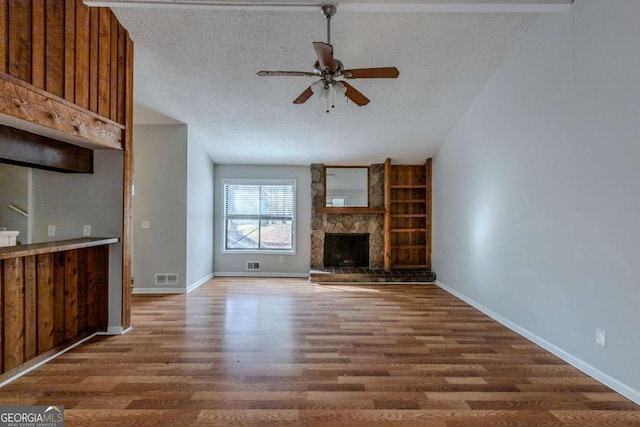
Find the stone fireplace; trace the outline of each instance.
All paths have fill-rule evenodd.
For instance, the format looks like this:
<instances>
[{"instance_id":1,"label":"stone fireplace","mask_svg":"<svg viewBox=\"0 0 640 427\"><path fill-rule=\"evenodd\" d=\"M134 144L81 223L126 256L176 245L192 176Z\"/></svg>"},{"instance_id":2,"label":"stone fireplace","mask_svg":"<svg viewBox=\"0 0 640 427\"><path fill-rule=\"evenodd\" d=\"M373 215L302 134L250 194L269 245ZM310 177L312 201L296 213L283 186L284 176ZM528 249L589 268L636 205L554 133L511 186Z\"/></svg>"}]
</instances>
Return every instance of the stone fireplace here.
<instances>
[{"instance_id":1,"label":"stone fireplace","mask_svg":"<svg viewBox=\"0 0 640 427\"><path fill-rule=\"evenodd\" d=\"M368 264L363 267L378 268L384 268L384 215L377 213L335 213L317 212L318 208L324 208L325 200L324 165L314 163L311 167L312 189L312 213L311 258L310 262L311 268L319 269L327 266L325 262L325 235L330 234L345 234L368 235ZM379 164L369 166L369 204L371 208L384 208L384 165Z\"/></svg>"}]
</instances>

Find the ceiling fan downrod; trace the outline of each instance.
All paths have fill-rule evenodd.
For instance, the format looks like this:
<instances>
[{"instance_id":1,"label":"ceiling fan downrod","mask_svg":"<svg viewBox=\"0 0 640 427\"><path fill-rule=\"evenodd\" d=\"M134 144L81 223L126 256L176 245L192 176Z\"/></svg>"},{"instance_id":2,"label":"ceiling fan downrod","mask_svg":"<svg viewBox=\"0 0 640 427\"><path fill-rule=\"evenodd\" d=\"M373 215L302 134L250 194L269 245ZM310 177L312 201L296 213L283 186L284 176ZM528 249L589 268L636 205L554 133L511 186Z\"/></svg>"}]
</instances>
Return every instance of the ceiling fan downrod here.
<instances>
[{"instance_id":1,"label":"ceiling fan downrod","mask_svg":"<svg viewBox=\"0 0 640 427\"><path fill-rule=\"evenodd\" d=\"M330 31L330 25L331 19L337 11L337 5L334 3L323 3L321 6L321 11L327 22L327 44L331 44Z\"/></svg>"}]
</instances>

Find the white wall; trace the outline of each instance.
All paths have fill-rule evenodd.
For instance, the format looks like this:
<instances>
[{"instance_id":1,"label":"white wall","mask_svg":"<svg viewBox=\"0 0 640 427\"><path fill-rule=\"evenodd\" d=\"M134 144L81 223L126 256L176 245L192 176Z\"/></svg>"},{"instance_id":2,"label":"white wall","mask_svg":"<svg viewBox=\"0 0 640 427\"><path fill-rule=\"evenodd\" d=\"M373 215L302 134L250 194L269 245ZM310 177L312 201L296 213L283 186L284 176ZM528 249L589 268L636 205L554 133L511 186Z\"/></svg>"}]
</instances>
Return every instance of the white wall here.
<instances>
[{"instance_id":1,"label":"white wall","mask_svg":"<svg viewBox=\"0 0 640 427\"><path fill-rule=\"evenodd\" d=\"M214 165L196 138L189 131L188 140L187 165L187 215L186 219L187 233L186 264L186 280L187 286L192 286L208 279L213 275L213 244L214 230L213 226L214 206L213 198L214 194Z\"/></svg>"},{"instance_id":2,"label":"white wall","mask_svg":"<svg viewBox=\"0 0 640 427\"><path fill-rule=\"evenodd\" d=\"M185 292L187 285L186 279L187 215L187 125L140 125L134 127L134 179L135 191L133 199L133 251L132 268L134 280L134 292L158 288L155 284L155 274L174 273L179 275L179 284L159 289L172 292ZM149 221L150 228L142 229L142 221Z\"/></svg>"},{"instance_id":3,"label":"white wall","mask_svg":"<svg viewBox=\"0 0 640 427\"><path fill-rule=\"evenodd\" d=\"M29 180L30 168L6 164L0 164L0 227L6 227L7 230L20 232L16 240L24 244L28 244L28 218L17 212L9 208L9 203L25 211L29 212Z\"/></svg>"},{"instance_id":4,"label":"white wall","mask_svg":"<svg viewBox=\"0 0 640 427\"><path fill-rule=\"evenodd\" d=\"M640 238L640 58L640 2L633 0L576 0L570 12L540 15L434 157L434 268L441 283L465 298L480 305L636 401L640 403L640 332L640 264L637 257ZM596 327L608 331L606 348L595 344Z\"/></svg>"},{"instance_id":5,"label":"white wall","mask_svg":"<svg viewBox=\"0 0 640 427\"><path fill-rule=\"evenodd\" d=\"M215 177L214 198L215 202L214 245L214 275L260 275L307 276L309 271L310 254L311 214L311 176L309 166L261 166L221 165L217 164L215 170ZM223 179L296 179L296 254L283 254L283 263L279 262L280 254L235 254L223 253L223 196L222 183ZM251 273L246 271L246 261L261 261L261 269L260 273Z\"/></svg>"},{"instance_id":6,"label":"white wall","mask_svg":"<svg viewBox=\"0 0 640 427\"><path fill-rule=\"evenodd\" d=\"M32 169L33 179L32 183L33 199L34 242L57 241L83 237L83 225L92 225L92 237L115 237L122 238L123 216L123 152L114 150L94 150L94 174L70 174L36 169ZM122 264L122 247L119 243L110 246L109 303L109 326L116 329L121 327ZM47 236L47 225L56 225L56 236Z\"/></svg>"}]
</instances>

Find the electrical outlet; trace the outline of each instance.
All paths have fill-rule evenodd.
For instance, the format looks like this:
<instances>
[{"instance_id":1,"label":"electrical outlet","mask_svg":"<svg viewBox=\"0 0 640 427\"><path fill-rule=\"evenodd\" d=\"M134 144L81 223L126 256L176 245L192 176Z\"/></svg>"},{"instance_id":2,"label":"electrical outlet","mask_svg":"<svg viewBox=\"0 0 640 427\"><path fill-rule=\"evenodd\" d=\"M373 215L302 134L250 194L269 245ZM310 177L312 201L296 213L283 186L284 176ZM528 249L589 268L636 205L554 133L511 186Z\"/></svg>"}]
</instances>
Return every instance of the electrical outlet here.
<instances>
[{"instance_id":1,"label":"electrical outlet","mask_svg":"<svg viewBox=\"0 0 640 427\"><path fill-rule=\"evenodd\" d=\"M282 263L284 262L284 256L279 256L279 262Z\"/></svg>"},{"instance_id":2,"label":"electrical outlet","mask_svg":"<svg viewBox=\"0 0 640 427\"><path fill-rule=\"evenodd\" d=\"M144 229L150 229L150 221L148 220L144 220L142 221L141 222L141 228Z\"/></svg>"},{"instance_id":3,"label":"electrical outlet","mask_svg":"<svg viewBox=\"0 0 640 427\"><path fill-rule=\"evenodd\" d=\"M47 236L51 237L55 236L56 232L56 225L48 225L47 230Z\"/></svg>"},{"instance_id":4,"label":"electrical outlet","mask_svg":"<svg viewBox=\"0 0 640 427\"><path fill-rule=\"evenodd\" d=\"M90 236L91 236L92 226L90 225L84 225L83 230L83 236L87 237Z\"/></svg>"},{"instance_id":5,"label":"electrical outlet","mask_svg":"<svg viewBox=\"0 0 640 427\"><path fill-rule=\"evenodd\" d=\"M604 347L606 347L606 331L598 328L596 328L596 343Z\"/></svg>"}]
</instances>

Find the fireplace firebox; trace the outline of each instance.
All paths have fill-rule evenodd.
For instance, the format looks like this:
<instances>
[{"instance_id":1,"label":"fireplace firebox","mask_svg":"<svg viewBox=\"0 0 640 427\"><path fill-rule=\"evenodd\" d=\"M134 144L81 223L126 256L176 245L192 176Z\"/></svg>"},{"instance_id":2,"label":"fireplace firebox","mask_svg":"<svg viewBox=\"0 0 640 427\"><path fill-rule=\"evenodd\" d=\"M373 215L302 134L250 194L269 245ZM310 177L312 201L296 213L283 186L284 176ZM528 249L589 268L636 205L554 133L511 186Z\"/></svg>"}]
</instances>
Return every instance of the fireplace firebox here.
<instances>
[{"instance_id":1,"label":"fireplace firebox","mask_svg":"<svg viewBox=\"0 0 640 427\"><path fill-rule=\"evenodd\" d=\"M324 243L324 267L369 267L369 233L326 233Z\"/></svg>"}]
</instances>

